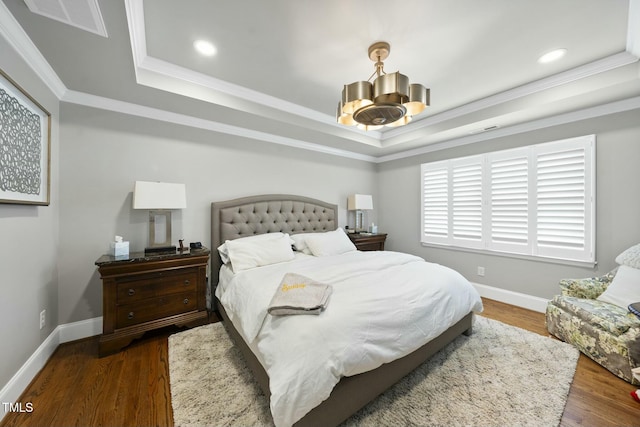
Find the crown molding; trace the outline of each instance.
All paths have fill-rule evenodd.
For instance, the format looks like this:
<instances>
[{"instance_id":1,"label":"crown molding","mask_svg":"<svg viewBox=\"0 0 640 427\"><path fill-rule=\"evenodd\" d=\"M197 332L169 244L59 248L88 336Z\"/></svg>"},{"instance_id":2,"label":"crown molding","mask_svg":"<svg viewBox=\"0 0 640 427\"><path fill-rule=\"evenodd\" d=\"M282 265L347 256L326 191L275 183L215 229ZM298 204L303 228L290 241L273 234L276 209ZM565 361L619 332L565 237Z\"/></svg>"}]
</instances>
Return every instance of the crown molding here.
<instances>
[{"instance_id":1,"label":"crown molding","mask_svg":"<svg viewBox=\"0 0 640 427\"><path fill-rule=\"evenodd\" d=\"M128 25L131 36L131 44L133 55L136 79L138 83L157 88L158 82L157 76L173 79L171 86L175 87L176 82L197 85L215 92L227 95L246 101L307 119L313 120L323 125L356 133L376 141L375 144L366 144L380 147L380 141L382 136L380 132L365 132L353 127L345 127L337 123L334 117L300 105L238 85L158 59L148 55L147 50L145 33L144 6L142 0L125 0L125 5ZM217 99L216 102L227 107L234 108L230 103L226 103L223 99ZM211 102L210 98L205 100Z\"/></svg>"},{"instance_id":2,"label":"crown molding","mask_svg":"<svg viewBox=\"0 0 640 427\"><path fill-rule=\"evenodd\" d=\"M231 135L317 152L342 157L370 162L375 162L375 157L304 141L239 127L155 108L76 91L68 90L60 101L75 104L155 120Z\"/></svg>"},{"instance_id":3,"label":"crown molding","mask_svg":"<svg viewBox=\"0 0 640 427\"><path fill-rule=\"evenodd\" d=\"M169 77L181 82L186 82L200 86L247 101L263 105L319 122L325 124L340 126L332 117L314 110L253 90L218 79L202 73L196 72L187 68L158 59L147 55L139 66L140 69L151 73L155 73L162 76ZM140 83L146 84L144 77Z\"/></svg>"},{"instance_id":4,"label":"crown molding","mask_svg":"<svg viewBox=\"0 0 640 427\"><path fill-rule=\"evenodd\" d=\"M144 22L144 10L142 1L130 0L125 0L125 8L129 33L135 73L136 73L136 79L139 66L147 56L146 45L146 36ZM140 21L144 25L139 25Z\"/></svg>"},{"instance_id":5,"label":"crown molding","mask_svg":"<svg viewBox=\"0 0 640 427\"><path fill-rule=\"evenodd\" d=\"M640 97L635 97L627 99L558 115L546 118L523 123L504 128L500 128L486 133L476 134L441 142L436 143L426 146L376 158L376 163L382 163L406 158L470 144L542 129L566 124L578 121L590 119L637 109L640 109Z\"/></svg>"},{"instance_id":6,"label":"crown molding","mask_svg":"<svg viewBox=\"0 0 640 427\"><path fill-rule=\"evenodd\" d=\"M9 10L4 3L0 1L0 34L9 44L23 59L27 64L53 93L59 99L63 96L67 89L53 69L28 36Z\"/></svg>"},{"instance_id":7,"label":"crown molding","mask_svg":"<svg viewBox=\"0 0 640 427\"><path fill-rule=\"evenodd\" d=\"M640 0L629 0L629 7L626 51L635 56L640 58Z\"/></svg>"},{"instance_id":8,"label":"crown molding","mask_svg":"<svg viewBox=\"0 0 640 427\"><path fill-rule=\"evenodd\" d=\"M329 147L323 145L229 125L213 121L70 90L64 84L15 19L4 3L0 1L0 34L31 68L60 101L123 113L262 141L348 158L375 163L381 163L423 154L435 151L572 122L640 108L640 98L634 98L499 129L485 133L466 136L388 155L377 157ZM444 112L417 122L409 128L399 128L386 132L384 136L372 138L386 140L415 129L419 126L428 126L504 102L600 73L638 61L640 46L640 0L630 0L627 52L623 52L583 66ZM146 51L146 38L144 30L144 10L142 0L125 0L136 77L140 74L161 72L170 77L192 78L197 84L210 84L209 77L194 76L192 71L148 57ZM307 118L316 119L325 124L329 116L315 112L313 117L303 114ZM219 88L233 94L235 86L222 82ZM361 131L339 125L331 119L330 125L362 134ZM260 101L265 102L278 99L261 94ZM252 91L244 88L243 96L248 96ZM381 132L366 132L369 137ZM283 106L293 104L280 100Z\"/></svg>"},{"instance_id":9,"label":"crown molding","mask_svg":"<svg viewBox=\"0 0 640 427\"><path fill-rule=\"evenodd\" d=\"M450 120L523 97L528 96L563 85L571 83L584 78L602 73L637 62L637 57L625 51L548 77L505 91L423 119L410 126L399 127L385 133L382 140L390 140L398 136L431 126L438 123Z\"/></svg>"},{"instance_id":10,"label":"crown molding","mask_svg":"<svg viewBox=\"0 0 640 427\"><path fill-rule=\"evenodd\" d=\"M125 0L128 24L131 33L133 56L139 60L135 61L137 82L154 87L157 81L141 70L184 82L194 84L240 99L316 121L323 125L336 127L378 140L380 144L373 144L380 147L393 145L392 140L397 137L429 126L550 89L636 62L639 56L633 49L639 49L640 19L631 19L640 13L640 0L630 0L629 9L629 24L626 51L514 88L420 120L408 126L399 127L385 132L371 131L365 132L353 127L346 127L338 124L333 117L284 100L249 89L148 56L146 50L145 28L143 0Z\"/></svg>"}]
</instances>

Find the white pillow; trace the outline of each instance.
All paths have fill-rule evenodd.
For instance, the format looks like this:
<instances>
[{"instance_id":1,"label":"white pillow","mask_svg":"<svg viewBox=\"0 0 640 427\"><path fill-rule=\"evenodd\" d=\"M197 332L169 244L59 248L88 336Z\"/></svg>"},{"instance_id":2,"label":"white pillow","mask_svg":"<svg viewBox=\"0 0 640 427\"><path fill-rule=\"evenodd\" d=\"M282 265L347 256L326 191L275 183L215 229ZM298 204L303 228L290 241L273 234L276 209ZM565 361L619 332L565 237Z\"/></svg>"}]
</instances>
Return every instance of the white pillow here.
<instances>
[{"instance_id":1,"label":"white pillow","mask_svg":"<svg viewBox=\"0 0 640 427\"><path fill-rule=\"evenodd\" d=\"M356 251L357 249L342 229L339 228L333 231L321 233L309 233L305 238L305 242L313 255L316 256L323 256L336 255L352 251Z\"/></svg>"},{"instance_id":2,"label":"white pillow","mask_svg":"<svg viewBox=\"0 0 640 427\"><path fill-rule=\"evenodd\" d=\"M631 247L626 250L620 254L615 258L616 263L638 269L640 269L640 244Z\"/></svg>"},{"instance_id":3,"label":"white pillow","mask_svg":"<svg viewBox=\"0 0 640 427\"><path fill-rule=\"evenodd\" d=\"M640 301L640 269L636 269L625 265L621 265L608 288L596 299L601 301L611 303L619 306L625 309L631 304Z\"/></svg>"},{"instance_id":4,"label":"white pillow","mask_svg":"<svg viewBox=\"0 0 640 427\"><path fill-rule=\"evenodd\" d=\"M271 233L268 233L249 236L233 240L245 242L256 241L275 240L280 238L286 234L279 232L275 232ZM228 240L217 248L220 255L223 264L229 263L229 254L226 242L230 241Z\"/></svg>"},{"instance_id":5,"label":"white pillow","mask_svg":"<svg viewBox=\"0 0 640 427\"><path fill-rule=\"evenodd\" d=\"M236 273L243 270L292 260L295 256L291 246L291 240L288 234L285 234L280 237L275 239L261 239L245 240L243 239L229 240L225 242L233 271Z\"/></svg>"}]
</instances>

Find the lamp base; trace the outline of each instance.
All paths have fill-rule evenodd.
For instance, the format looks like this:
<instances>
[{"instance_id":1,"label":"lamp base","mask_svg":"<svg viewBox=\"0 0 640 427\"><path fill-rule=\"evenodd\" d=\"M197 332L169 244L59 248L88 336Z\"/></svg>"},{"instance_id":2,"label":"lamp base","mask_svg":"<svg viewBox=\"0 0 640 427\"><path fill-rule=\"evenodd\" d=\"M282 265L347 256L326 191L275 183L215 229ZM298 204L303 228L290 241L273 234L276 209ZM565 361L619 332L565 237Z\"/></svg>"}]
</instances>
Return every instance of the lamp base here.
<instances>
[{"instance_id":1,"label":"lamp base","mask_svg":"<svg viewBox=\"0 0 640 427\"><path fill-rule=\"evenodd\" d=\"M171 254L176 253L176 246L167 246L165 247L151 247L145 248L145 255L154 255L167 254Z\"/></svg>"},{"instance_id":2,"label":"lamp base","mask_svg":"<svg viewBox=\"0 0 640 427\"><path fill-rule=\"evenodd\" d=\"M364 226L364 211L362 210L356 210L356 215L355 232L358 233L364 231L363 224Z\"/></svg>"}]
</instances>

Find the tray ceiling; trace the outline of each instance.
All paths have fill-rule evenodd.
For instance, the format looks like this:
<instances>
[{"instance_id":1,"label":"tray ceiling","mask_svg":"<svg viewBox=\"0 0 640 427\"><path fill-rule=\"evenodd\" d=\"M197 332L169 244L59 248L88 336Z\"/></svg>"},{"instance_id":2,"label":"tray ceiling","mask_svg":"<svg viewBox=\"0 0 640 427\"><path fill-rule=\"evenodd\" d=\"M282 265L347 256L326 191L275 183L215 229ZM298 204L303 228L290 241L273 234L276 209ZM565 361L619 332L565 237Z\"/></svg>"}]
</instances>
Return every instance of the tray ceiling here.
<instances>
[{"instance_id":1,"label":"tray ceiling","mask_svg":"<svg viewBox=\"0 0 640 427\"><path fill-rule=\"evenodd\" d=\"M618 108L635 108L640 94L640 2L636 0L491 1L461 0L454 2L411 0L400 2L368 0L314 2L293 0L213 2L207 0L99 1L98 22L104 21L106 37L31 12L23 0L2 0L64 86L63 100L117 110L117 106L144 110L146 115L213 130L305 148L351 153L375 160L432 150L450 143L470 143L532 123L543 125L548 118L583 112L587 116L606 103ZM407 126L370 133L335 124L335 110L343 85L370 77L374 67L367 55L368 45L381 39L391 43L391 53L384 66L387 72L399 71L431 89L431 106ZM536 62L539 56L555 48L567 48L566 57L547 65ZM206 57L197 53L192 44L200 38L215 44L217 55ZM94 0L65 1L66 14L75 7L90 12ZM96 15L84 14L96 21Z\"/></svg>"}]
</instances>

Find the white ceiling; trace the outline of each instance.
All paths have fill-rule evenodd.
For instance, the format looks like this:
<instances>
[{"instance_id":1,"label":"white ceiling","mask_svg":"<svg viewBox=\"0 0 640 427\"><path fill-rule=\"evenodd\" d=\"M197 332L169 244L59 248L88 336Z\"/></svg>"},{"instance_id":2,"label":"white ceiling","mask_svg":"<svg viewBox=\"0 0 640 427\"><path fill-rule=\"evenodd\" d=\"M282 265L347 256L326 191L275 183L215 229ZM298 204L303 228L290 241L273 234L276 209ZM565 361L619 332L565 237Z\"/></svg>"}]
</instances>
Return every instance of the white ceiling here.
<instances>
[{"instance_id":1,"label":"white ceiling","mask_svg":"<svg viewBox=\"0 0 640 427\"><path fill-rule=\"evenodd\" d=\"M98 0L106 37L31 12L23 0L3 0L5 5L63 84L62 100L128 112L255 139L378 161L431 150L450 144L469 143L502 133L538 126L559 118L581 117L640 106L640 0L386 0L270 0L211 1L207 0ZM335 124L335 111L343 84L367 79L375 69L366 52L371 43L382 40L391 43L391 53L384 66L387 72L399 71L431 89L431 106L407 126L381 132L364 132ZM191 46L198 37L215 43L218 53L212 57L201 57ZM536 62L539 55L556 48L567 48L567 55L559 61L544 65ZM65 8L95 6L96 0L64 0Z\"/></svg>"}]
</instances>

